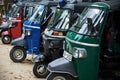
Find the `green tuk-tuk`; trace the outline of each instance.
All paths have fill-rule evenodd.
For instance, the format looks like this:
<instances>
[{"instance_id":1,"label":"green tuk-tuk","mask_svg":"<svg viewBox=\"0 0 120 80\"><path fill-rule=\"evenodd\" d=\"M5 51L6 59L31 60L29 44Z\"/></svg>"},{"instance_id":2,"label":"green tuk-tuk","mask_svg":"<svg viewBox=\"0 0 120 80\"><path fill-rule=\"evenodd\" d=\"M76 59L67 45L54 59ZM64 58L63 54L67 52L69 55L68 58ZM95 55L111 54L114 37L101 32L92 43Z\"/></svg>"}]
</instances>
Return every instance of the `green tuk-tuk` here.
<instances>
[{"instance_id":1,"label":"green tuk-tuk","mask_svg":"<svg viewBox=\"0 0 120 80\"><path fill-rule=\"evenodd\" d=\"M86 7L79 17L78 17L76 21L72 26L68 32L63 46L64 50L63 57L56 60L48 64L48 69L50 72L49 77L48 75L47 80L92 80L120 80L120 1L118 0L112 0L110 1L102 2L98 2L94 3L88 7Z\"/></svg>"}]
</instances>

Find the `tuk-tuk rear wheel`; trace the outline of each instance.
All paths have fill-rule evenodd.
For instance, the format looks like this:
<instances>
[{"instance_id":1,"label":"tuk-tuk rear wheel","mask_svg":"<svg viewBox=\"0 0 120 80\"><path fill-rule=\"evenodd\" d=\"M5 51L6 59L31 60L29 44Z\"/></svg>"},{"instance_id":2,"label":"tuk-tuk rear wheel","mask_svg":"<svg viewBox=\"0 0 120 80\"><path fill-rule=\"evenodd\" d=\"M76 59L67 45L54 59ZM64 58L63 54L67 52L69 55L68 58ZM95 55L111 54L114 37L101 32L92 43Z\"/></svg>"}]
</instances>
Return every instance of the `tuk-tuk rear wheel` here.
<instances>
[{"instance_id":1,"label":"tuk-tuk rear wheel","mask_svg":"<svg viewBox=\"0 0 120 80\"><path fill-rule=\"evenodd\" d=\"M48 77L46 76L50 73L49 72L47 69L47 63L43 63L37 62L34 64L33 71L34 75L38 78L43 78Z\"/></svg>"},{"instance_id":2,"label":"tuk-tuk rear wheel","mask_svg":"<svg viewBox=\"0 0 120 80\"><path fill-rule=\"evenodd\" d=\"M2 36L2 43L5 44L10 44L10 43L12 39L10 36Z\"/></svg>"},{"instance_id":3,"label":"tuk-tuk rear wheel","mask_svg":"<svg viewBox=\"0 0 120 80\"><path fill-rule=\"evenodd\" d=\"M47 80L77 80L74 78L70 75L62 73L52 73L48 76Z\"/></svg>"},{"instance_id":4,"label":"tuk-tuk rear wheel","mask_svg":"<svg viewBox=\"0 0 120 80\"><path fill-rule=\"evenodd\" d=\"M24 48L20 46L15 46L11 49L10 54L10 59L14 62L22 62L24 59L25 61L25 59L27 55Z\"/></svg>"}]
</instances>

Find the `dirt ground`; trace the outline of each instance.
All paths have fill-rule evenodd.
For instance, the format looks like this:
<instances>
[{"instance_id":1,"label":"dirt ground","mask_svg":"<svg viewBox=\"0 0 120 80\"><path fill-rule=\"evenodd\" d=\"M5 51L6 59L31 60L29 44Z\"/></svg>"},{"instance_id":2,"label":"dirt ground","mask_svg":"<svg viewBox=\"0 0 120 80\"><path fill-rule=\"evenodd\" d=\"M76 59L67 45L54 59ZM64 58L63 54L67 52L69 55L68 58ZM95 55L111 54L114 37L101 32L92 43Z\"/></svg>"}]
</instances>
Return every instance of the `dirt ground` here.
<instances>
[{"instance_id":1,"label":"dirt ground","mask_svg":"<svg viewBox=\"0 0 120 80\"><path fill-rule=\"evenodd\" d=\"M10 48L11 50L12 46L10 45L6 45L2 44L1 39L0 40L0 80L46 80L44 79L36 78L33 73L32 71L33 65L33 63L29 60L33 57L31 55L27 55L27 57L25 61L21 63L16 63L12 62L10 58L9 57Z\"/></svg>"}]
</instances>

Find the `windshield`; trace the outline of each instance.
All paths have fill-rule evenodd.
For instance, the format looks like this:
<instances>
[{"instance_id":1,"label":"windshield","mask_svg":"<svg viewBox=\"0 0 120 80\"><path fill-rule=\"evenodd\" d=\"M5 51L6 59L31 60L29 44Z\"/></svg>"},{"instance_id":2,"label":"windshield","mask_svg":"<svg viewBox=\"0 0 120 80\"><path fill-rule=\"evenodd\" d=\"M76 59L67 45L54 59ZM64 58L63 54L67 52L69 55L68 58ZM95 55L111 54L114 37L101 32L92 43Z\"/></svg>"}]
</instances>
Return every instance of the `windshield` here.
<instances>
[{"instance_id":1,"label":"windshield","mask_svg":"<svg viewBox=\"0 0 120 80\"><path fill-rule=\"evenodd\" d=\"M14 4L13 4L10 9L8 13L12 13L13 12L15 7L18 7Z\"/></svg>"},{"instance_id":2,"label":"windshield","mask_svg":"<svg viewBox=\"0 0 120 80\"><path fill-rule=\"evenodd\" d=\"M20 7L19 6L15 6L11 8L10 12L12 17L16 16L18 12L19 14L20 12Z\"/></svg>"},{"instance_id":3,"label":"windshield","mask_svg":"<svg viewBox=\"0 0 120 80\"><path fill-rule=\"evenodd\" d=\"M96 36L100 28L100 24L102 23L104 16L104 11L100 9L96 8L87 8L82 12L81 16L80 14L76 21L72 26L70 29L70 30L78 33L81 34L87 35ZM88 19L87 21L88 18L92 20L92 24L93 26L92 27L88 26Z\"/></svg>"},{"instance_id":4,"label":"windshield","mask_svg":"<svg viewBox=\"0 0 120 80\"><path fill-rule=\"evenodd\" d=\"M37 22L41 22L40 19L41 21L41 17L42 15L44 10L44 6L42 5L40 5L36 11L29 20L35 22L33 21Z\"/></svg>"},{"instance_id":5,"label":"windshield","mask_svg":"<svg viewBox=\"0 0 120 80\"><path fill-rule=\"evenodd\" d=\"M65 30L69 28L70 14L70 10L61 9L57 9L55 13L53 15L48 25L49 26L55 29L61 29Z\"/></svg>"}]
</instances>

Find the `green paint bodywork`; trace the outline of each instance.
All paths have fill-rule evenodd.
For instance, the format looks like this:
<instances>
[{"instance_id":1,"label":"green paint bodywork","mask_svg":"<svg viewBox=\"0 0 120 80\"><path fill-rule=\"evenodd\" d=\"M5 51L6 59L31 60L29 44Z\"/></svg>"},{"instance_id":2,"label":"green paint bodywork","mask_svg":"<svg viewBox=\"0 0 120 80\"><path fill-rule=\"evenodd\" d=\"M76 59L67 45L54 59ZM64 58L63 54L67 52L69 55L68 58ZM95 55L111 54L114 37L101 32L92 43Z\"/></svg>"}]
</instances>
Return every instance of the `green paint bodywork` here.
<instances>
[{"instance_id":1,"label":"green paint bodywork","mask_svg":"<svg viewBox=\"0 0 120 80\"><path fill-rule=\"evenodd\" d=\"M99 65L100 51L100 46L96 46L95 48L95 46L83 45L81 43L91 44L92 45L96 44L100 45L101 40L101 36L103 32L103 30L105 26L106 21L108 16L108 14L110 10L109 4L108 6L107 4L101 2L95 3L90 6L91 7L95 7L104 9L105 13L105 16L101 26L100 26L101 28L99 34L95 37L87 36L83 35L70 31L69 30L66 36L65 45L64 43L65 50L71 54L75 53L73 51L74 46L75 47L82 48L86 49L87 53L87 57L85 58L79 59L81 58L74 58L73 56L73 60L72 60L74 64L74 65L78 78L77 80L98 80ZM80 41L80 45L79 43Z\"/></svg>"}]
</instances>

